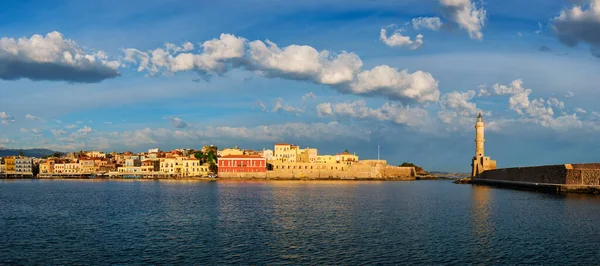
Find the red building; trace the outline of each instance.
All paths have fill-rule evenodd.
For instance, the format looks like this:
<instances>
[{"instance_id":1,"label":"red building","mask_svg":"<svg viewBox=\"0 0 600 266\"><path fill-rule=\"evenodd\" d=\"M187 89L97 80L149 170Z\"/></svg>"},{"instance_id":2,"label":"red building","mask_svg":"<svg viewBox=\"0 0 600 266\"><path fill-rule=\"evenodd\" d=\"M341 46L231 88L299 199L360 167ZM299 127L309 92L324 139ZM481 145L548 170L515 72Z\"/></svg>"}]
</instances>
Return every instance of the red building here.
<instances>
[{"instance_id":1,"label":"red building","mask_svg":"<svg viewBox=\"0 0 600 266\"><path fill-rule=\"evenodd\" d=\"M230 155L218 158L218 173L237 172L266 172L266 159L260 156L252 155Z\"/></svg>"}]
</instances>

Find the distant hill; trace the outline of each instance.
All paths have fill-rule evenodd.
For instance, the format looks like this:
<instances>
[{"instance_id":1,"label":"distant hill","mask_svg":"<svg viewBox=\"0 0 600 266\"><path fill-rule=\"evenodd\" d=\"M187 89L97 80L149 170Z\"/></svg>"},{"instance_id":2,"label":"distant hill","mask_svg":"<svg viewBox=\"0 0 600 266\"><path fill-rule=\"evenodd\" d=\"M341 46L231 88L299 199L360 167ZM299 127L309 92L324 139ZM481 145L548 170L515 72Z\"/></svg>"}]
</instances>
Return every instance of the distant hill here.
<instances>
[{"instance_id":1,"label":"distant hill","mask_svg":"<svg viewBox=\"0 0 600 266\"><path fill-rule=\"evenodd\" d=\"M9 156L17 156L22 151L25 156L30 157L34 157L39 158L51 155L58 152L52 150L46 149L9 149L1 148L0 146L0 157ZM57 153L61 153L63 152L59 152Z\"/></svg>"}]
</instances>

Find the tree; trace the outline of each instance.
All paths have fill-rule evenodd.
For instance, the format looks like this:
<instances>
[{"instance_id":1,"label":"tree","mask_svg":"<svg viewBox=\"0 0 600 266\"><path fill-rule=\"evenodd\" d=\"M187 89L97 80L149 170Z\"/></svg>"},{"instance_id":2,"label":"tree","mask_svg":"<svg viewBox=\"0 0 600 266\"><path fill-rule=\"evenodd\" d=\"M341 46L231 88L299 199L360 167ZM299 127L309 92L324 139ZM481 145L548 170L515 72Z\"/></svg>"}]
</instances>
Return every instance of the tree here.
<instances>
[{"instance_id":1,"label":"tree","mask_svg":"<svg viewBox=\"0 0 600 266\"><path fill-rule=\"evenodd\" d=\"M274 167L273 164L269 163L268 162L266 167L267 171L272 171Z\"/></svg>"},{"instance_id":2,"label":"tree","mask_svg":"<svg viewBox=\"0 0 600 266\"><path fill-rule=\"evenodd\" d=\"M217 173L218 171L218 166L214 163L210 163L209 170L214 173Z\"/></svg>"},{"instance_id":3,"label":"tree","mask_svg":"<svg viewBox=\"0 0 600 266\"><path fill-rule=\"evenodd\" d=\"M402 167L414 167L416 171L418 174L421 173L426 173L423 169L422 167L418 166L413 163L408 162L404 162L399 166Z\"/></svg>"},{"instance_id":4,"label":"tree","mask_svg":"<svg viewBox=\"0 0 600 266\"><path fill-rule=\"evenodd\" d=\"M19 156L24 156L24 153L22 149L20 150L19 151Z\"/></svg>"}]
</instances>

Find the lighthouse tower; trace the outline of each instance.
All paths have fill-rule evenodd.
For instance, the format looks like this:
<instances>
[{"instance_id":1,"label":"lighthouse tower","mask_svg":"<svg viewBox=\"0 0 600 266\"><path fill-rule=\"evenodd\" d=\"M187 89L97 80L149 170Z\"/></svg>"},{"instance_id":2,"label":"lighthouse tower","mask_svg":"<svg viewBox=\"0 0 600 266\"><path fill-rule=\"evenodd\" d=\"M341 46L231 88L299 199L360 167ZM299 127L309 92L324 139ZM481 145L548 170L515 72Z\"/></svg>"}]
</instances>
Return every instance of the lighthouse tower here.
<instances>
[{"instance_id":1,"label":"lighthouse tower","mask_svg":"<svg viewBox=\"0 0 600 266\"><path fill-rule=\"evenodd\" d=\"M484 144L485 140L484 135L485 126L482 114L480 112L477 118L475 127L476 131L476 135L475 139L476 145L476 152L475 156L477 157L479 156L483 157L484 155Z\"/></svg>"},{"instance_id":2,"label":"lighthouse tower","mask_svg":"<svg viewBox=\"0 0 600 266\"><path fill-rule=\"evenodd\" d=\"M496 169L496 161L491 160L490 157L484 157L484 146L485 140L484 135L485 125L483 117L481 113L477 116L476 125L475 123L476 134L475 138L476 148L475 155L472 159L472 177L476 176L480 174L486 170Z\"/></svg>"}]
</instances>

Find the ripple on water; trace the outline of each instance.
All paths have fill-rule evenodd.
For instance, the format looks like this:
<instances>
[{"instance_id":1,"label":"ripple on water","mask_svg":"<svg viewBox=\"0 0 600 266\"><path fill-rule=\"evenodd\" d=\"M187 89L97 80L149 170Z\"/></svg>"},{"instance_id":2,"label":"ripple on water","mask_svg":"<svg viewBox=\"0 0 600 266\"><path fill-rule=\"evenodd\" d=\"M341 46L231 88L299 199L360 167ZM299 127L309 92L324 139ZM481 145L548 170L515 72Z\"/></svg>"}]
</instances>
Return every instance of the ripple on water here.
<instances>
[{"instance_id":1,"label":"ripple on water","mask_svg":"<svg viewBox=\"0 0 600 266\"><path fill-rule=\"evenodd\" d=\"M20 180L0 183L0 264L322 264L396 264L403 263L426 264L513 264L520 263L543 264L596 264L600 253L600 198L584 196L560 196L475 186L458 186L445 181L400 182L202 182L94 181L38 181Z\"/></svg>"}]
</instances>

